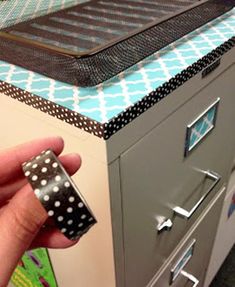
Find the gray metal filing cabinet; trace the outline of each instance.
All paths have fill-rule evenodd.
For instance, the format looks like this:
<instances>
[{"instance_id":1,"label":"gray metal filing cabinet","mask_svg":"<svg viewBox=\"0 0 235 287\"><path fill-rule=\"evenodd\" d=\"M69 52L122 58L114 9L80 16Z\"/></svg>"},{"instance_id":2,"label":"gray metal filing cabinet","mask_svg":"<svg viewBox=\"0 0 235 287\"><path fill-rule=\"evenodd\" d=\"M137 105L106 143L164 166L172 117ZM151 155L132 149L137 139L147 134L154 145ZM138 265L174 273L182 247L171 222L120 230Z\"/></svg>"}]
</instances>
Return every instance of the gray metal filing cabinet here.
<instances>
[{"instance_id":1,"label":"gray metal filing cabinet","mask_svg":"<svg viewBox=\"0 0 235 287\"><path fill-rule=\"evenodd\" d=\"M234 152L235 140L233 129L235 117L235 103L233 83L235 72L235 66L232 65L218 77L201 89L196 95L154 128L145 136L123 153L115 164L119 165L122 203L123 229L123 244L126 279L125 277L126 286L146 286L151 278L161 267L175 249L183 237L197 221L210 202L220 193L221 189L227 182L231 167ZM184 151L186 127L209 107L218 102L219 104L215 129L185 158ZM217 207L213 213L212 219L213 223L208 223L207 227L211 237L209 246L206 250L206 258L208 263L220 211ZM177 206L187 210L192 210L192 215L182 217L173 210ZM173 227L169 230L158 231L158 227L170 220ZM212 171L221 177L219 183L214 185L216 179L206 175L205 171ZM197 205L200 200L209 190L210 192L200 205ZM165 286L160 284L155 286Z\"/></svg>"},{"instance_id":2,"label":"gray metal filing cabinet","mask_svg":"<svg viewBox=\"0 0 235 287\"><path fill-rule=\"evenodd\" d=\"M234 135L230 132L234 123L229 124L229 120L234 114L234 108L235 104L233 91L227 91L226 97L222 96L218 113L215 131L210 135L206 141L193 151L191 155L185 158L183 154L184 148L186 126L202 112L213 103L217 101L217 99L224 91L220 89L226 81L231 82L235 71L235 66L226 72L198 94L189 102L184 105L131 148L121 155L120 160L123 212L124 243L126 270L128 286L144 286L155 270L161 266L175 248L182 237L188 230L209 201L226 181L229 171L234 145L226 145L234 142ZM188 210L192 208L214 183L214 179L206 176L204 172L209 170L218 173L222 178L202 205L198 207L189 219L183 219L172 210L176 206L180 206ZM171 230L157 234L157 225L168 219L172 220L173 226ZM147 271L142 273L137 273L138 269ZM217 154L224 154L221 158L217 158ZM146 273L146 279L142 275Z\"/></svg>"},{"instance_id":3,"label":"gray metal filing cabinet","mask_svg":"<svg viewBox=\"0 0 235 287\"><path fill-rule=\"evenodd\" d=\"M0 82L0 129L5 133L0 143L0 148L5 148L33 138L60 134L65 140L66 145L65 152L79 152L83 160L82 167L74 179L95 215L98 222L80 241L75 247L65 250L49 250L50 261L59 287L169 287L203 286L220 216L235 152L235 135L234 131L235 113L235 58L234 39L231 42L221 46L220 50L211 54L170 81L156 92L151 93L113 119L109 124L99 126L92 120L77 113L43 98L37 97L27 89L32 83L23 88L15 87L13 83L8 83L13 76L8 76L6 81ZM50 87L56 86L57 82L50 82ZM30 73L30 81L37 75ZM102 96L104 90L99 86ZM142 73L146 76L146 72L141 68ZM115 87L120 89L118 81Z\"/></svg>"}]
</instances>

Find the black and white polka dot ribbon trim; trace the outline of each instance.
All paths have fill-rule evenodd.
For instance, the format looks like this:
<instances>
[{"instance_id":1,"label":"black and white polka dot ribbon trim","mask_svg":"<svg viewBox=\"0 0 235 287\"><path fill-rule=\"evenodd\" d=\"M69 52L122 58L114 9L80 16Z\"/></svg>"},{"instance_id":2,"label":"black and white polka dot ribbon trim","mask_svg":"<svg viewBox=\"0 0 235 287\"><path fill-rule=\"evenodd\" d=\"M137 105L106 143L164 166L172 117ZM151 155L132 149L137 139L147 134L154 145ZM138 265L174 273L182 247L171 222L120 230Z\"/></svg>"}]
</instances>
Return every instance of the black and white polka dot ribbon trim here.
<instances>
[{"instance_id":1,"label":"black and white polka dot ribbon trim","mask_svg":"<svg viewBox=\"0 0 235 287\"><path fill-rule=\"evenodd\" d=\"M43 152L23 165L23 170L37 197L46 210L49 216L54 219L56 225L65 236L72 240L74 240L80 237L90 229L96 222L95 218L85 201L82 197L78 189L61 164L51 149Z\"/></svg>"}]
</instances>

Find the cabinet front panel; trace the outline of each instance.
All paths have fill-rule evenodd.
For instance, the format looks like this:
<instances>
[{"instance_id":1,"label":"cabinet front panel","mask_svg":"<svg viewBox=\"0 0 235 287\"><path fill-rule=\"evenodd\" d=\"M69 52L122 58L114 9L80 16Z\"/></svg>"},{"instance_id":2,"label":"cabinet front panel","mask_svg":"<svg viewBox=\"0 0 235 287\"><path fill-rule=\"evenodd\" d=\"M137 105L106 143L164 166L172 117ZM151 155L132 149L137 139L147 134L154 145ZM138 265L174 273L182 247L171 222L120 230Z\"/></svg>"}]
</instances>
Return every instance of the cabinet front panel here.
<instances>
[{"instance_id":1,"label":"cabinet front panel","mask_svg":"<svg viewBox=\"0 0 235 287\"><path fill-rule=\"evenodd\" d=\"M144 287L152 277L169 256L192 225L226 181L231 162L233 148L235 144L234 128L235 116L235 85L233 76L235 72L235 65L231 67L205 88L191 100L178 110L130 149L121 156L120 163L123 212L124 245L126 277L126 286ZM185 148L189 142L189 127L196 135L200 133L198 143L196 139L192 139L190 152L185 152ZM208 171L220 176L220 180L216 180L207 174ZM216 110L206 114L216 104ZM210 116L214 113L215 117L210 121Z\"/></svg>"}]
</instances>

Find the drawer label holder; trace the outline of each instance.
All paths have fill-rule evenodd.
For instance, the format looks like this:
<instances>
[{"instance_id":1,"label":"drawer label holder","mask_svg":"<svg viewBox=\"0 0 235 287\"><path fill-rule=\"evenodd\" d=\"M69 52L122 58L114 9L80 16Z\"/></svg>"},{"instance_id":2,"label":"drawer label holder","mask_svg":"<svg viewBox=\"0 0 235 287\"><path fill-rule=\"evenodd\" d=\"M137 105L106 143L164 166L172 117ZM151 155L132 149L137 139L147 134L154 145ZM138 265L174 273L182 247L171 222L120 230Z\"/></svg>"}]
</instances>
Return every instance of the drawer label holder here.
<instances>
[{"instance_id":1,"label":"drawer label holder","mask_svg":"<svg viewBox=\"0 0 235 287\"><path fill-rule=\"evenodd\" d=\"M171 270L170 285L175 281L183 269L190 260L192 257L194 252L195 242L196 244L196 239L193 239L189 246L187 248L184 252L183 254Z\"/></svg>"},{"instance_id":2,"label":"drawer label holder","mask_svg":"<svg viewBox=\"0 0 235 287\"><path fill-rule=\"evenodd\" d=\"M215 128L217 115L218 108L220 100L220 98L219 98L211 105L200 115L191 123L187 126L186 138L185 145L185 149L184 156L187 157L194 148L207 136L209 132L210 132Z\"/></svg>"},{"instance_id":3,"label":"drawer label holder","mask_svg":"<svg viewBox=\"0 0 235 287\"><path fill-rule=\"evenodd\" d=\"M202 74L202 78L204 78L208 75L210 74L220 66L221 62L221 58L220 58L214 62L213 63L203 70Z\"/></svg>"}]
</instances>

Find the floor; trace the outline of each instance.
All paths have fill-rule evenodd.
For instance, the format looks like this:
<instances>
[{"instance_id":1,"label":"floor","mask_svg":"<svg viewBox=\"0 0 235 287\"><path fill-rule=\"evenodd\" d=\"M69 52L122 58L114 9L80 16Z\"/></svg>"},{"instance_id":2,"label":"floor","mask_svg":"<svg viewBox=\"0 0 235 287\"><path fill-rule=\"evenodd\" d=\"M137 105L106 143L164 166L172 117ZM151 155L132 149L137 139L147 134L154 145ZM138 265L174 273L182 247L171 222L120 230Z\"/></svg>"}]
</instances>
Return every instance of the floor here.
<instances>
[{"instance_id":1,"label":"floor","mask_svg":"<svg viewBox=\"0 0 235 287\"><path fill-rule=\"evenodd\" d=\"M217 274L210 286L211 287L235 287L235 244L234 246L223 264Z\"/></svg>"}]
</instances>

